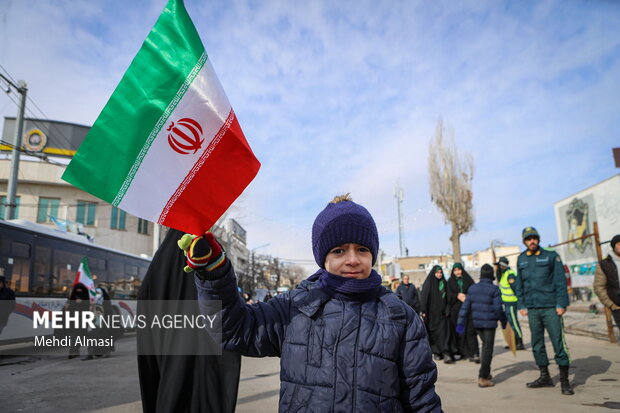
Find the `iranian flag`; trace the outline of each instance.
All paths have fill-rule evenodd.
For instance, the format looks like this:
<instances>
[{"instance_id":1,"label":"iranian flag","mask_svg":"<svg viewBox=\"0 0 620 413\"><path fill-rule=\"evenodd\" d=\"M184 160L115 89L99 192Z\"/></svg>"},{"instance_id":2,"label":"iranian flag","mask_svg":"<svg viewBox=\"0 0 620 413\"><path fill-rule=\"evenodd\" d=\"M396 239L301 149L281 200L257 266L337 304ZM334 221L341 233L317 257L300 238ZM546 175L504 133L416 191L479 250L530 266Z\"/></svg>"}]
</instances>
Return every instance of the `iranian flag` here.
<instances>
[{"instance_id":1,"label":"iranian flag","mask_svg":"<svg viewBox=\"0 0 620 413\"><path fill-rule=\"evenodd\" d=\"M88 262L86 257L84 257L81 262L76 275L73 285L74 286L79 283L83 284L88 290L89 294L90 301L94 300L96 295L95 284L89 269Z\"/></svg>"},{"instance_id":2,"label":"iranian flag","mask_svg":"<svg viewBox=\"0 0 620 413\"><path fill-rule=\"evenodd\" d=\"M256 175L260 165L244 136L234 112L217 77L197 32L181 0L170 0L63 175L64 180L136 216L199 236L209 229L243 191Z\"/></svg>"}]
</instances>

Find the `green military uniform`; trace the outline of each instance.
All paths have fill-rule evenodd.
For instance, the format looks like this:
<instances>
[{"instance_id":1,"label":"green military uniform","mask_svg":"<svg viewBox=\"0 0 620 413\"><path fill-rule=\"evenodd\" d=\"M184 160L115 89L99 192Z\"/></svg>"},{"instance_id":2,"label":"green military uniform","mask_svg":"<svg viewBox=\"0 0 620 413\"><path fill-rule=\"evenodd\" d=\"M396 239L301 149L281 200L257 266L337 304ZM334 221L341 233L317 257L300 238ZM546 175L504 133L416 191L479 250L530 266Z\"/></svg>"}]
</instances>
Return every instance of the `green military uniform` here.
<instances>
[{"instance_id":1,"label":"green military uniform","mask_svg":"<svg viewBox=\"0 0 620 413\"><path fill-rule=\"evenodd\" d=\"M518 299L513 288L513 286L516 281L517 276L516 272L509 267L507 267L501 274L499 280L499 286L504 307L506 317L515 333L518 340L522 340L522 331L517 317L518 305Z\"/></svg>"},{"instance_id":2,"label":"green military uniform","mask_svg":"<svg viewBox=\"0 0 620 413\"><path fill-rule=\"evenodd\" d=\"M534 253L527 250L520 254L517 265L518 273L514 284L519 309L527 309L532 339L532 348L537 366L548 366L549 362L544 343L544 330L547 330L554 349L556 363L560 366L568 366L570 361L564 333L562 317L557 315L556 308L568 308L569 302L564 267L558 254L554 251L550 251L539 247Z\"/></svg>"}]
</instances>

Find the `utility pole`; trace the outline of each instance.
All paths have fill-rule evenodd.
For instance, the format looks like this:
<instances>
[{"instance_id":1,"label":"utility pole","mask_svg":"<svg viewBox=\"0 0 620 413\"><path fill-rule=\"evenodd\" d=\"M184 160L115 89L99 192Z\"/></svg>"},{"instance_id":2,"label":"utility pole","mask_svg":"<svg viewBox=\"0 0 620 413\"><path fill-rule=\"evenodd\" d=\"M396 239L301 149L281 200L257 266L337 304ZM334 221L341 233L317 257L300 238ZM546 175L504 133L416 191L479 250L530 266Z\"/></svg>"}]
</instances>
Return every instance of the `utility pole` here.
<instances>
[{"instance_id":1,"label":"utility pole","mask_svg":"<svg viewBox=\"0 0 620 413\"><path fill-rule=\"evenodd\" d=\"M26 102L27 90L27 85L25 81L19 81L17 86L7 78L0 74L0 76L5 81L19 93L21 94L21 99L16 120L14 140L12 152L11 167L7 190L6 219L16 219L16 198L18 178L19 163L23 132L24 115Z\"/></svg>"},{"instance_id":2,"label":"utility pole","mask_svg":"<svg viewBox=\"0 0 620 413\"><path fill-rule=\"evenodd\" d=\"M404 236L404 232L402 212L402 205L404 197L404 190L400 186L398 182L394 190L394 195L397 201L398 220L399 230L399 234L400 256L404 257L408 255L405 245Z\"/></svg>"}]
</instances>

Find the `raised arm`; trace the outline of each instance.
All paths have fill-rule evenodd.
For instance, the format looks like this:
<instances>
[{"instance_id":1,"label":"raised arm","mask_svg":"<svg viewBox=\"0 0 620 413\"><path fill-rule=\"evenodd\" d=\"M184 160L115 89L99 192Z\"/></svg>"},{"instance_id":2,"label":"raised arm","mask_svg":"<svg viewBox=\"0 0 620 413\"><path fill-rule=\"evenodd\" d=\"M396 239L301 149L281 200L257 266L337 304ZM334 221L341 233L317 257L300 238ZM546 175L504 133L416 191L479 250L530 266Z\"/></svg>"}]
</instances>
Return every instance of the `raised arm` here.
<instances>
[{"instance_id":1,"label":"raised arm","mask_svg":"<svg viewBox=\"0 0 620 413\"><path fill-rule=\"evenodd\" d=\"M233 266L229 262L215 274L211 274L211 279L201 280L197 275L195 280L201 312L206 315L212 315L214 311L214 302L221 301L221 310L215 314L221 318L222 328L222 343L225 349L240 352L245 355L258 357L267 356L280 356L285 330L288 320L290 301L287 294L280 295L275 297L267 303L260 302L251 305L245 304L238 292Z\"/></svg>"},{"instance_id":2,"label":"raised arm","mask_svg":"<svg viewBox=\"0 0 620 413\"><path fill-rule=\"evenodd\" d=\"M209 316L215 315L219 317L221 322L221 332L211 333L216 338L221 337L222 343L225 349L240 352L248 356L280 356L285 329L288 322L290 303L287 295L278 296L267 303L260 302L252 305L245 304L239 294L234 270L224 251L211 232L207 232L201 238L186 234L178 242L180 248L185 251L187 259L186 272L195 271L195 282L198 294L199 306L202 313ZM221 302L221 309L215 304Z\"/></svg>"}]
</instances>

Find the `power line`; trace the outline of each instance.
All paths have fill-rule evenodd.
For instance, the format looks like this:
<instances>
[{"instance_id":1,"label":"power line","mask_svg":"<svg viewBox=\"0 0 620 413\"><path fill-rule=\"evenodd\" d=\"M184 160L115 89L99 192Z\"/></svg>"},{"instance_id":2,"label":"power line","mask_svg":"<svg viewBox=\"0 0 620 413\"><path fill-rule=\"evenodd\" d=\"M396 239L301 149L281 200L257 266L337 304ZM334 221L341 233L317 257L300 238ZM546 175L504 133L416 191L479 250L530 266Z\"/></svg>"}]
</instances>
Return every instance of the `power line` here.
<instances>
[{"instance_id":1,"label":"power line","mask_svg":"<svg viewBox=\"0 0 620 413\"><path fill-rule=\"evenodd\" d=\"M10 74L6 68L0 64L0 67L5 73L12 82L16 84L17 82Z\"/></svg>"},{"instance_id":2,"label":"power line","mask_svg":"<svg viewBox=\"0 0 620 413\"><path fill-rule=\"evenodd\" d=\"M51 160L48 156L42 153L30 151L22 147L17 147L13 144L9 142L0 139L0 143L4 145L9 147L10 149L14 149L27 155L35 157L53 165L64 167L67 165Z\"/></svg>"}]
</instances>

